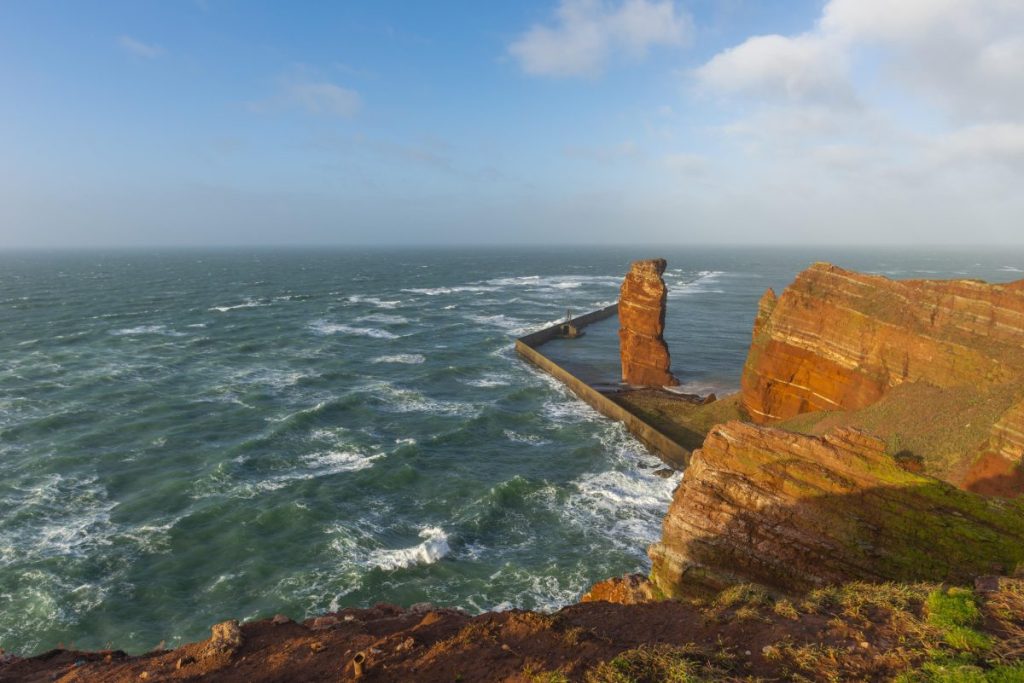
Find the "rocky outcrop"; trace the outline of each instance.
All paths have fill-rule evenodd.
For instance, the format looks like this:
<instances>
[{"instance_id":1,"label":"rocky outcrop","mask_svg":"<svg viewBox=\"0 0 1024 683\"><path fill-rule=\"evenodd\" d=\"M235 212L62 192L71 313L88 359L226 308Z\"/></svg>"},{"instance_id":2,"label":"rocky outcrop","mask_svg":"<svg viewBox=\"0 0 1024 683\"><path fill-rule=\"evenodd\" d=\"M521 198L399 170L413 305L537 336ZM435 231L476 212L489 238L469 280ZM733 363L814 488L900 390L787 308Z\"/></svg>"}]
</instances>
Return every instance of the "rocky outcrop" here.
<instances>
[{"instance_id":1,"label":"rocky outcrop","mask_svg":"<svg viewBox=\"0 0 1024 683\"><path fill-rule=\"evenodd\" d=\"M619 334L623 381L633 385L656 386L675 386L679 382L670 372L671 360L668 348L663 338L667 293L667 288L661 276L667 265L665 259L653 259L634 262L622 284L618 307L620 326Z\"/></svg>"},{"instance_id":2,"label":"rocky outcrop","mask_svg":"<svg viewBox=\"0 0 1024 683\"><path fill-rule=\"evenodd\" d=\"M701 449L695 451L665 519L662 540L648 550L653 563L651 578L658 589L671 596L707 593L735 583L754 582L782 592L797 592L846 581L966 581L978 574L1009 572L1024 559L1024 503L981 497L932 478L906 471L886 451L884 442L854 429L839 429L818 438L740 422L730 422L712 429Z\"/></svg>"},{"instance_id":3,"label":"rocky outcrop","mask_svg":"<svg viewBox=\"0 0 1024 683\"><path fill-rule=\"evenodd\" d=\"M999 286L972 280L931 281L919 280L895 281L879 276L854 273L826 263L818 263L801 273L779 298L770 289L760 302L752 344L742 376L742 401L754 422L765 423L817 410L856 410L874 403L892 387L907 381L927 382L939 387L991 385L1009 382L1024 375L1024 281Z\"/></svg>"},{"instance_id":4,"label":"rocky outcrop","mask_svg":"<svg viewBox=\"0 0 1024 683\"><path fill-rule=\"evenodd\" d=\"M638 574L628 574L621 577L613 578L598 582L586 593L580 599L581 603L604 601L616 604L628 605L640 604L654 600L657 592L650 580L645 576Z\"/></svg>"},{"instance_id":5,"label":"rocky outcrop","mask_svg":"<svg viewBox=\"0 0 1024 683\"><path fill-rule=\"evenodd\" d=\"M963 486L968 490L987 495L1007 497L1017 497L1024 489L1024 408L1024 401L1020 401L1003 414L992 427L987 444L964 477Z\"/></svg>"}]
</instances>

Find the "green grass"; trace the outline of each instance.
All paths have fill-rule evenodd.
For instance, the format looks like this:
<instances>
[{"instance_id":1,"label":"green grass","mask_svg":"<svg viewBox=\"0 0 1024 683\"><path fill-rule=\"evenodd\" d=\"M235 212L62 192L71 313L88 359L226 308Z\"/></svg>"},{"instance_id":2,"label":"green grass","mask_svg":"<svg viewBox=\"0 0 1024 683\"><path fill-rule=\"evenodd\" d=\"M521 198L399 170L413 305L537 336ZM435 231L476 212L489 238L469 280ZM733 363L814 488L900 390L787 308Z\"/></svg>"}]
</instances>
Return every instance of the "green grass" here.
<instances>
[{"instance_id":1,"label":"green grass","mask_svg":"<svg viewBox=\"0 0 1024 683\"><path fill-rule=\"evenodd\" d=\"M968 652L983 652L991 648L992 642L989 637L975 629L982 618L973 591L965 588L936 589L929 594L926 603L929 624L941 630L945 642L956 650Z\"/></svg>"},{"instance_id":2,"label":"green grass","mask_svg":"<svg viewBox=\"0 0 1024 683\"><path fill-rule=\"evenodd\" d=\"M902 674L895 679L895 683L1024 683L1024 664L1005 665L986 670L978 666L959 664L943 664L930 662L923 665L920 669Z\"/></svg>"},{"instance_id":3,"label":"green grass","mask_svg":"<svg viewBox=\"0 0 1024 683\"><path fill-rule=\"evenodd\" d=\"M587 683L698 683L703 680L697 673L698 665L690 660L694 653L687 649L673 647L665 645L646 645L622 653L613 659L594 668L587 675Z\"/></svg>"}]
</instances>

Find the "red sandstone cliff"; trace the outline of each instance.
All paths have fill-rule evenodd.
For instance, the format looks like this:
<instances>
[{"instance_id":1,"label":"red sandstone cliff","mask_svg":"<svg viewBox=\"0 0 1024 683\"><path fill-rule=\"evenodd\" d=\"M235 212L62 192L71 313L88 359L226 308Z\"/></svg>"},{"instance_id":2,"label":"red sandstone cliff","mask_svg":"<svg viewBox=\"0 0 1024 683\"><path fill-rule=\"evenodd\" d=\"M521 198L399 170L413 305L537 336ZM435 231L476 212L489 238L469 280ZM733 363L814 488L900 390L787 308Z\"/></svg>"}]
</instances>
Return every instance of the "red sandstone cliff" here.
<instances>
[{"instance_id":1,"label":"red sandstone cliff","mask_svg":"<svg viewBox=\"0 0 1024 683\"><path fill-rule=\"evenodd\" d=\"M620 324L619 334L623 381L629 384L651 386L674 386L679 382L670 372L671 360L668 348L663 338L667 292L667 288L661 276L667 265L664 259L635 261L622 284L618 308Z\"/></svg>"},{"instance_id":2,"label":"red sandstone cliff","mask_svg":"<svg viewBox=\"0 0 1024 683\"><path fill-rule=\"evenodd\" d=\"M653 563L651 579L660 590L671 596L712 592L730 584L753 582L784 592L797 592L852 580L879 581L966 581L977 574L1012 571L1024 558L1024 501L1007 502L962 491L936 479L906 471L886 452L884 442L852 429L838 429L820 438L738 422L732 422L713 428L700 450L695 451L663 524L663 539L648 550Z\"/></svg>"},{"instance_id":3,"label":"red sandstone cliff","mask_svg":"<svg viewBox=\"0 0 1024 683\"><path fill-rule=\"evenodd\" d=\"M770 289L761 300L752 344L742 377L742 401L754 421L762 423L787 419L802 413L820 410L856 410L874 403L891 388L903 382L927 382L939 387L988 386L1010 382L1024 375L1024 280L1000 286L972 280L934 281L918 280L896 281L879 276L860 274L819 262L797 276L796 280L778 298Z\"/></svg>"}]
</instances>

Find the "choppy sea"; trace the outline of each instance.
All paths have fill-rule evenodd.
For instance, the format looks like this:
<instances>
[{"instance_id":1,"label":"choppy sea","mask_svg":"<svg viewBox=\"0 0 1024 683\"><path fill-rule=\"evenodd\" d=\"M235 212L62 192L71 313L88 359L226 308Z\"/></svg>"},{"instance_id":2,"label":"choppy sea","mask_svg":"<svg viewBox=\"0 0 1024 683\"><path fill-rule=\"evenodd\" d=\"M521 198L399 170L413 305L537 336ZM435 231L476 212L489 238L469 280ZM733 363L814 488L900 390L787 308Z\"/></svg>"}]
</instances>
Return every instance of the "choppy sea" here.
<instances>
[{"instance_id":1,"label":"choppy sea","mask_svg":"<svg viewBox=\"0 0 1024 683\"><path fill-rule=\"evenodd\" d=\"M573 601L595 580L648 568L644 548L656 538L678 476L662 480L651 471L657 461L615 423L603 419L551 379L515 357L513 339L561 318L568 307L579 313L613 302L630 259L657 256L669 258L668 339L676 373L690 391L736 390L758 298L767 286L781 288L814 259L898 277L977 277L999 282L1024 277L1024 254L1019 250L977 251L561 248L525 250L247 250L82 252L10 252L0 254L0 647L27 655L59 644L138 651L204 637L217 620L287 614L299 618L344 606L427 601L476 611L513 608L554 609ZM596 381L613 381L619 368L613 321L589 330L586 345L555 349Z\"/></svg>"}]
</instances>

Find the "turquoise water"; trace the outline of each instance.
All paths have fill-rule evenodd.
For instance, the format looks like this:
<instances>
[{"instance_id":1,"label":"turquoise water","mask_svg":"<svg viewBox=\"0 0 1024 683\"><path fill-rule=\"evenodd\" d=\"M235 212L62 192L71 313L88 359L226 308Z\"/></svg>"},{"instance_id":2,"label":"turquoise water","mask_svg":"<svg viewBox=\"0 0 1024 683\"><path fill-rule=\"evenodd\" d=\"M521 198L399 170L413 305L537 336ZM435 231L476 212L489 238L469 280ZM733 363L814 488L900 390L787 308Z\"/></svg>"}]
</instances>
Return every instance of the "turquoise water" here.
<instances>
[{"instance_id":1,"label":"turquoise water","mask_svg":"<svg viewBox=\"0 0 1024 683\"><path fill-rule=\"evenodd\" d=\"M656 460L622 430L575 400L558 384L519 360L511 349L514 337L558 319L569 306L579 313L612 302L631 258L661 255L670 260L668 337L676 373L690 390L725 392L736 388L757 300L767 286L782 287L806 264L820 258L900 277L971 276L1003 281L1021 276L1021 252L905 252L576 248L554 250L412 251L268 251L9 253L0 255L0 648L29 654L61 643L94 649L112 643L131 652L206 636L210 624L229 617L250 618L284 612L299 618L342 606L428 601L478 611L514 607L552 609L571 602L594 580L646 568L645 546L656 538L675 483L652 475ZM585 345L560 350L598 381L614 381L617 372L614 322L588 330Z\"/></svg>"}]
</instances>

